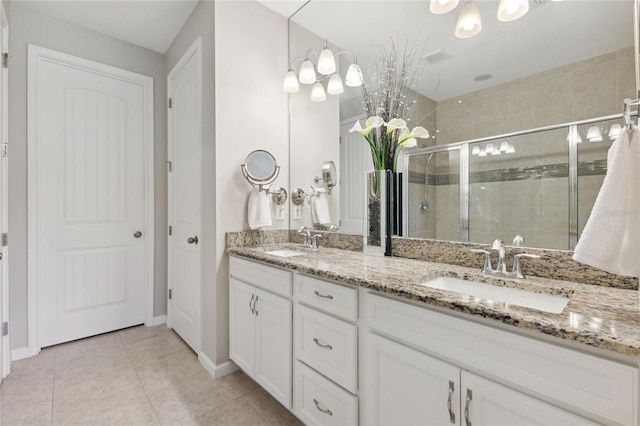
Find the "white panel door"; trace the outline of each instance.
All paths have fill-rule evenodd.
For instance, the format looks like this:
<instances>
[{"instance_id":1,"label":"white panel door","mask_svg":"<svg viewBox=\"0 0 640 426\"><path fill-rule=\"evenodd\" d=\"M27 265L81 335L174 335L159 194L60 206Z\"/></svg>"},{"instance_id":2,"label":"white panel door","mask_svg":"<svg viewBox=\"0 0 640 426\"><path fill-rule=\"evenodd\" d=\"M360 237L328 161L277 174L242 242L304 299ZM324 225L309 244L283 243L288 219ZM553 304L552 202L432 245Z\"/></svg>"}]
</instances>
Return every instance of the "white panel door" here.
<instances>
[{"instance_id":1,"label":"white panel door","mask_svg":"<svg viewBox=\"0 0 640 426\"><path fill-rule=\"evenodd\" d=\"M366 189L366 173L373 170L372 158L368 143L358 132L349 133L349 129L353 126L354 121L350 123L341 125L340 165L341 169L340 215L342 232L362 234L365 227Z\"/></svg>"},{"instance_id":2,"label":"white panel door","mask_svg":"<svg viewBox=\"0 0 640 426\"><path fill-rule=\"evenodd\" d=\"M461 401L466 423L476 426L549 425L589 425L595 423L556 407L552 406L481 377L463 370L461 374L462 390Z\"/></svg>"},{"instance_id":3,"label":"white panel door","mask_svg":"<svg viewBox=\"0 0 640 426\"><path fill-rule=\"evenodd\" d=\"M201 264L202 176L202 142L201 59L200 38L194 44L174 68L168 76L168 89L171 105L168 111L169 129L169 149L168 158L170 162L169 183L169 222L171 229L168 254L169 260L169 286L170 292L168 325L176 331L197 353L200 349Z\"/></svg>"},{"instance_id":4,"label":"white panel door","mask_svg":"<svg viewBox=\"0 0 640 426\"><path fill-rule=\"evenodd\" d=\"M31 57L30 72L34 73L35 87L29 86L30 117L29 154L30 179L35 176L36 182L30 182L30 244L35 241L35 258L30 260L30 275L34 271L38 292L39 346L43 347L134 325L144 323L146 312L145 261L145 233L154 231L145 229L145 87L111 74L111 67L105 67L103 72L94 62L90 68L61 61Z\"/></svg>"},{"instance_id":5,"label":"white panel door","mask_svg":"<svg viewBox=\"0 0 640 426\"><path fill-rule=\"evenodd\" d=\"M8 151L0 156L0 234L8 232ZM9 315L8 290L8 247L1 245L0 250L2 257L0 261L0 323L8 322ZM0 132L1 138L0 142L4 143L8 141L8 68L0 68ZM0 381L10 373L10 358L9 335L2 336L0 332ZM0 4L0 42L1 52L8 52L8 24L5 13L4 6Z\"/></svg>"},{"instance_id":6,"label":"white panel door","mask_svg":"<svg viewBox=\"0 0 640 426\"><path fill-rule=\"evenodd\" d=\"M460 368L453 366L410 348L374 334L369 333L366 337L365 352L365 363L361 386L369 393L369 398L363 398L364 412L364 424L379 425L461 425L459 396L460 382Z\"/></svg>"}]
</instances>

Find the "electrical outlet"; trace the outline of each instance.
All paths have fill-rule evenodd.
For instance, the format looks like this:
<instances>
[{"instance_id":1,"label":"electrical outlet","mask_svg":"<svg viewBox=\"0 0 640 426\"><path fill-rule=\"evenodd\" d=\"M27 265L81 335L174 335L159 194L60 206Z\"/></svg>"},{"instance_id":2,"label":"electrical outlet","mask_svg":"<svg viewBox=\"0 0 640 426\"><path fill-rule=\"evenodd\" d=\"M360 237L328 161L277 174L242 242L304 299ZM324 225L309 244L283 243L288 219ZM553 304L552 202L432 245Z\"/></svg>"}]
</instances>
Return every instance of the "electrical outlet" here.
<instances>
[{"instance_id":1,"label":"electrical outlet","mask_svg":"<svg viewBox=\"0 0 640 426\"><path fill-rule=\"evenodd\" d=\"M301 219L301 206L299 205L295 205L293 211L293 218L294 220Z\"/></svg>"},{"instance_id":2,"label":"electrical outlet","mask_svg":"<svg viewBox=\"0 0 640 426\"><path fill-rule=\"evenodd\" d=\"M285 218L285 211L284 206L280 207L281 206L277 206L276 209L276 220L284 220Z\"/></svg>"}]
</instances>

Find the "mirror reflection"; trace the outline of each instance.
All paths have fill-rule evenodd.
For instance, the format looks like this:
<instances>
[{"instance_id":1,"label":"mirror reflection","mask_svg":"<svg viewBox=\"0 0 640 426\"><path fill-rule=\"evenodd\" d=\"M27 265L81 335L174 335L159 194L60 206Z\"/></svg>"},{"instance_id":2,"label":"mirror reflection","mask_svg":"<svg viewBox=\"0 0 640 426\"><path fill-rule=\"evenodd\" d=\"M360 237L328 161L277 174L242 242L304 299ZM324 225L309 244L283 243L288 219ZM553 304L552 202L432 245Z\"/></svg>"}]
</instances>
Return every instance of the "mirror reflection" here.
<instances>
[{"instance_id":1,"label":"mirror reflection","mask_svg":"<svg viewBox=\"0 0 640 426\"><path fill-rule=\"evenodd\" d=\"M365 80L382 48L392 42L420 56L422 71L411 88L416 101L405 118L409 127L424 126L432 137L419 140L413 151L455 143L484 140L469 146L469 205L460 205L460 189L455 180L460 173L460 149L453 149L415 157L407 171L412 197L406 210L405 236L488 243L503 232L524 234L526 246L571 249L590 210L606 169L606 151L611 140L607 137L611 124L621 123L621 119L603 120L622 111L622 99L636 97L633 38L632 1L529 1L529 12L512 23L497 20L498 1L477 2L483 30L471 38L457 38L454 29L464 5L462 1L452 12L436 15L429 10L429 1L320 2L312 0L290 19L290 57L303 56L310 47L319 51L327 42L334 52L345 50L355 53ZM332 197L330 207L343 231L363 233L365 173L373 168L368 146L360 135L347 132L356 120L364 118L361 89L345 86L342 95L327 95L325 102L310 102L310 88L302 86L300 92L291 94L291 184L294 189L310 173L295 166L296 161L307 161L309 150L329 149L340 174L339 197ZM493 136L601 118L596 124L577 126L585 142L577 145L578 164L577 208L570 209L568 178L547 173L543 178L531 178L540 167L569 167L567 129L548 130L544 137L555 142L540 143L541 133L511 137L501 158L472 155L473 148L484 149ZM495 203L506 203L505 199L519 203L525 213L496 212ZM600 146L588 142L587 133L595 125L604 133ZM338 59L339 73L344 76L352 61ZM520 167L530 178L526 181L516 173ZM467 208L468 226L459 223ZM567 232L555 232L561 221ZM500 150L502 138L491 141ZM503 240L511 241L514 235L499 235ZM553 200L563 198L564 207ZM516 153L506 154L511 145Z\"/></svg>"}]
</instances>

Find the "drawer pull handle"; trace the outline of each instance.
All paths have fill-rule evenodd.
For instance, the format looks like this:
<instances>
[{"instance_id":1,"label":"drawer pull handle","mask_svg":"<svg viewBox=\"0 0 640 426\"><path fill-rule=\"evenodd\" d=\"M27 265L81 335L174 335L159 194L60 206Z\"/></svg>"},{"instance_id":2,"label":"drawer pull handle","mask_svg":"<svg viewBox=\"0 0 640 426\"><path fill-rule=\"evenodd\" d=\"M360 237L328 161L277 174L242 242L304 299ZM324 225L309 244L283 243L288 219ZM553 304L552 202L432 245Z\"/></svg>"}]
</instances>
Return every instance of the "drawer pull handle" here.
<instances>
[{"instance_id":1,"label":"drawer pull handle","mask_svg":"<svg viewBox=\"0 0 640 426\"><path fill-rule=\"evenodd\" d=\"M255 294L252 294L251 298L249 302L249 306L251 311L254 316L255 314L255 313L254 309L252 305L253 300L254 302Z\"/></svg>"},{"instance_id":2,"label":"drawer pull handle","mask_svg":"<svg viewBox=\"0 0 640 426\"><path fill-rule=\"evenodd\" d=\"M329 294L330 295L325 295L320 293L320 292L316 290L315 289L314 294L319 297L328 299L333 300L333 296Z\"/></svg>"},{"instance_id":3,"label":"drawer pull handle","mask_svg":"<svg viewBox=\"0 0 640 426\"><path fill-rule=\"evenodd\" d=\"M329 344L324 344L320 343L319 339L317 338L313 338L314 343L320 347L325 348L331 350L332 350L332 346Z\"/></svg>"},{"instance_id":4,"label":"drawer pull handle","mask_svg":"<svg viewBox=\"0 0 640 426\"><path fill-rule=\"evenodd\" d=\"M313 400L317 409L322 412L331 416L332 416L332 411L328 409L325 409L321 408L319 402L314 398Z\"/></svg>"},{"instance_id":5,"label":"drawer pull handle","mask_svg":"<svg viewBox=\"0 0 640 426\"><path fill-rule=\"evenodd\" d=\"M257 305L258 300L259 296L257 294L255 300L253 307L254 311L255 311L255 315L258 316L258 309L256 305Z\"/></svg>"},{"instance_id":6,"label":"drawer pull handle","mask_svg":"<svg viewBox=\"0 0 640 426\"><path fill-rule=\"evenodd\" d=\"M469 419L469 410L470 402L472 399L472 393L471 389L467 389L466 403L465 406L464 414L466 425L467 426L472 426L472 424L470 420Z\"/></svg>"},{"instance_id":7,"label":"drawer pull handle","mask_svg":"<svg viewBox=\"0 0 640 426\"><path fill-rule=\"evenodd\" d=\"M449 413L450 419L450 423L455 424L455 415L452 409L452 395L454 391L454 383L451 381L449 381L448 397L447 404L447 408Z\"/></svg>"}]
</instances>

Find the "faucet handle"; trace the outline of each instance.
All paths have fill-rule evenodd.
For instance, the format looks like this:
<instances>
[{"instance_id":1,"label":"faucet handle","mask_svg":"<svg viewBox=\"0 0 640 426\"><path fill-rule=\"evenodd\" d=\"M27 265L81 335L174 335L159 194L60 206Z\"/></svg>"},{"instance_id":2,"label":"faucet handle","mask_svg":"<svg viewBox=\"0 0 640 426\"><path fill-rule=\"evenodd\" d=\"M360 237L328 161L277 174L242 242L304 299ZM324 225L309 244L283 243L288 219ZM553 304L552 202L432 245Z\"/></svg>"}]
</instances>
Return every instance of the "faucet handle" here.
<instances>
[{"instance_id":1,"label":"faucet handle","mask_svg":"<svg viewBox=\"0 0 640 426\"><path fill-rule=\"evenodd\" d=\"M521 246L525 241L523 236L518 234L514 236L512 244L514 246Z\"/></svg>"},{"instance_id":2,"label":"faucet handle","mask_svg":"<svg viewBox=\"0 0 640 426\"><path fill-rule=\"evenodd\" d=\"M512 272L517 278L524 279L525 277L521 270L521 264L520 259L522 258L539 259L540 257L541 256L524 253L519 253L521 254L515 254L514 257L513 267Z\"/></svg>"},{"instance_id":3,"label":"faucet handle","mask_svg":"<svg viewBox=\"0 0 640 426\"><path fill-rule=\"evenodd\" d=\"M311 236L310 245L311 248L316 249L318 248L317 242L317 238L320 238L324 236L321 234L316 234Z\"/></svg>"},{"instance_id":4,"label":"faucet handle","mask_svg":"<svg viewBox=\"0 0 640 426\"><path fill-rule=\"evenodd\" d=\"M502 248L504 248L504 244L501 239L495 239L492 243L490 249L493 250L498 250Z\"/></svg>"},{"instance_id":5,"label":"faucet handle","mask_svg":"<svg viewBox=\"0 0 640 426\"><path fill-rule=\"evenodd\" d=\"M489 273L493 271L492 269L490 256L490 252L485 250L479 249L471 249L470 251L474 253L480 254L484 254L485 256L485 262L482 271L482 273Z\"/></svg>"}]
</instances>

